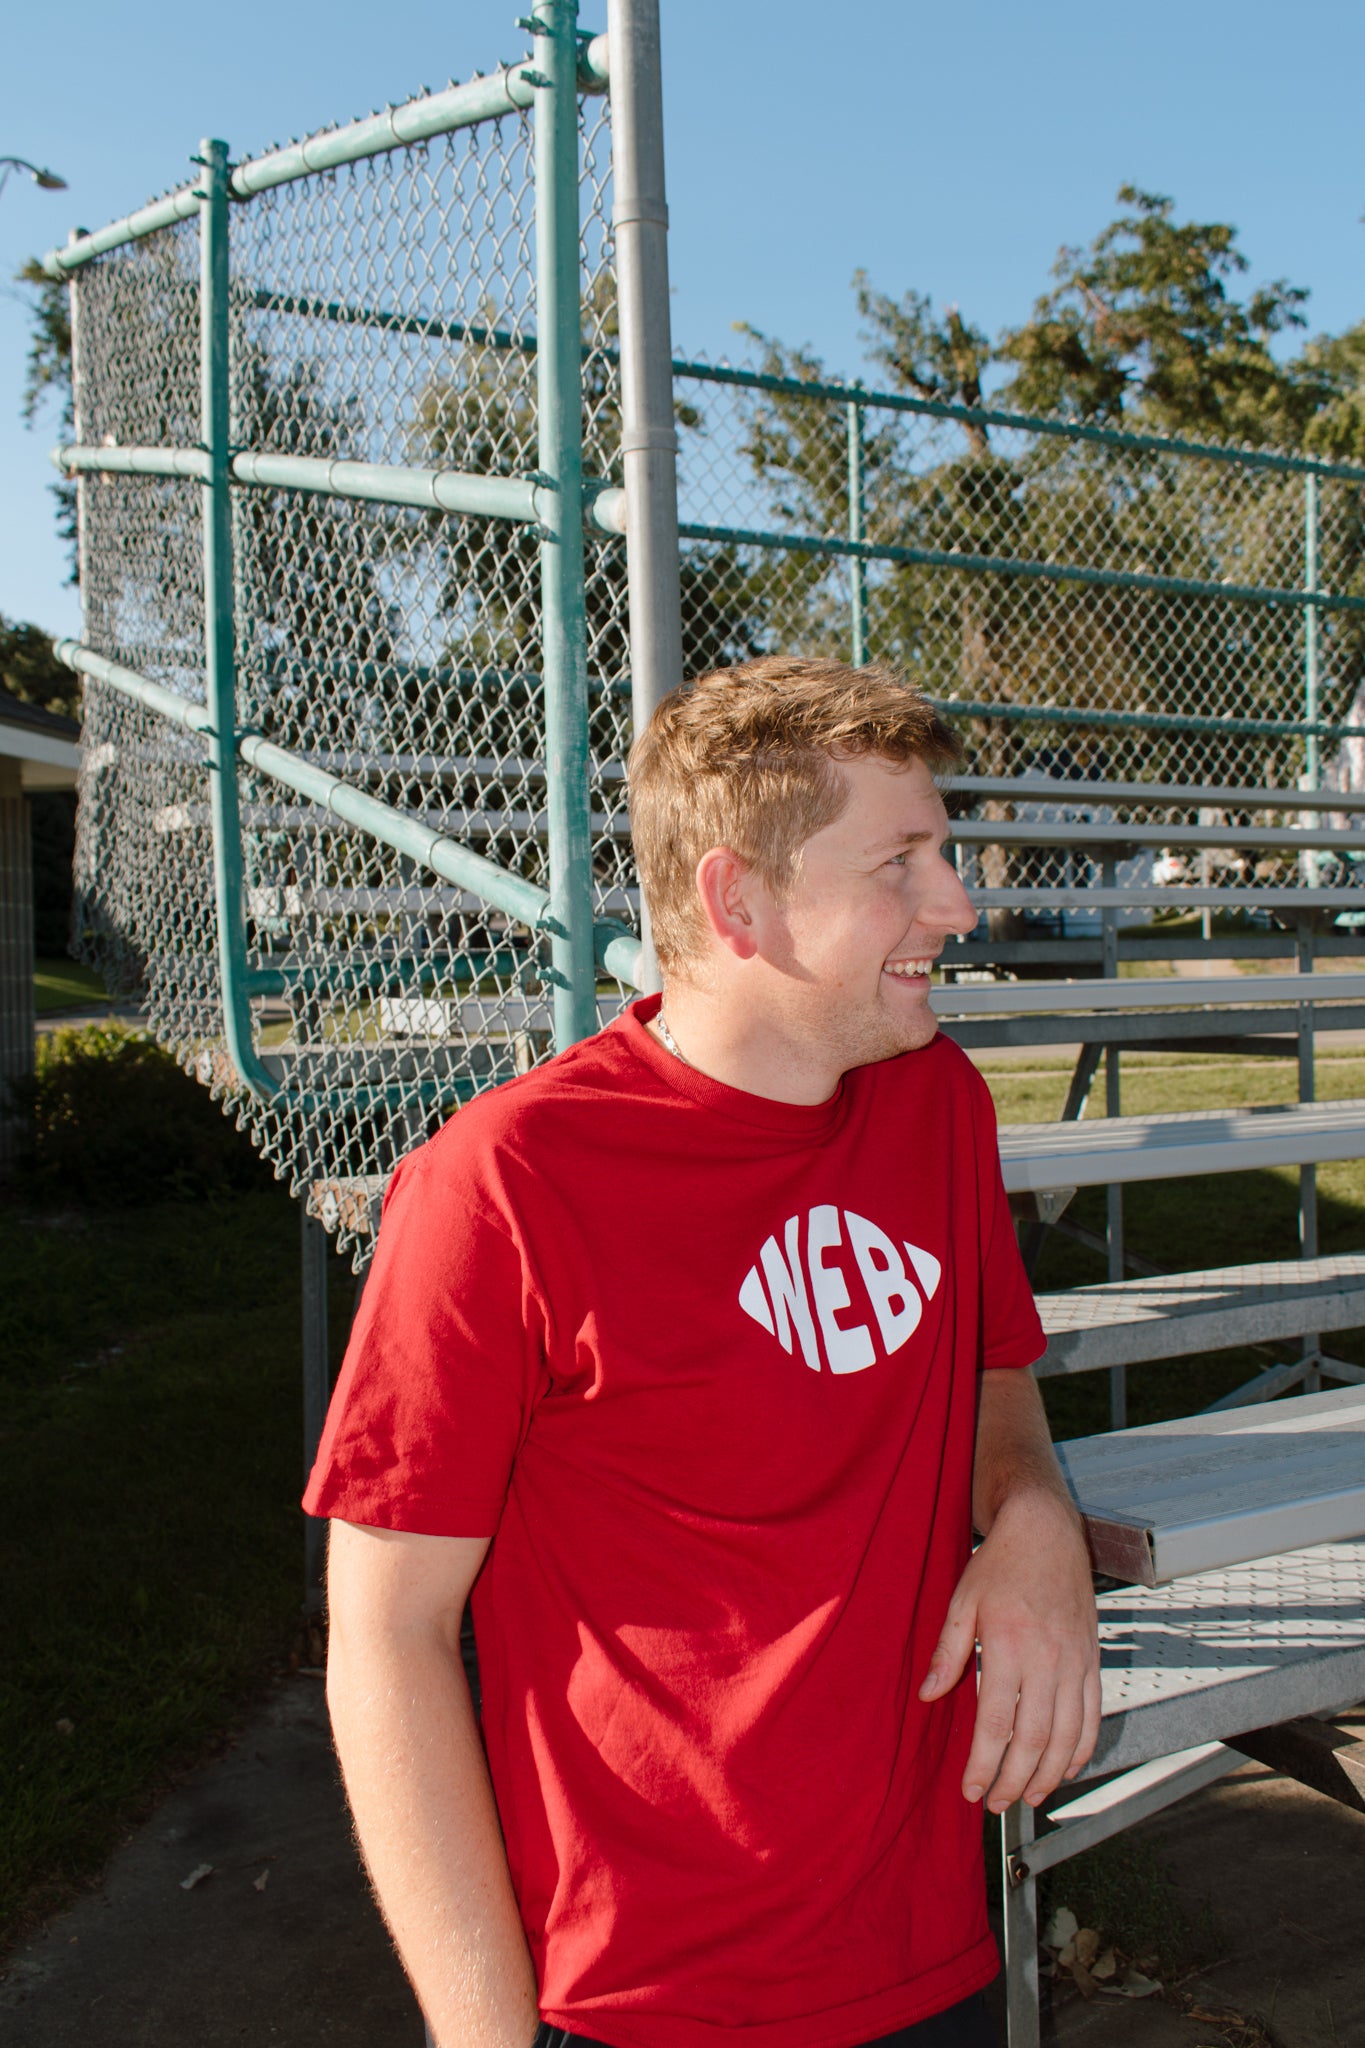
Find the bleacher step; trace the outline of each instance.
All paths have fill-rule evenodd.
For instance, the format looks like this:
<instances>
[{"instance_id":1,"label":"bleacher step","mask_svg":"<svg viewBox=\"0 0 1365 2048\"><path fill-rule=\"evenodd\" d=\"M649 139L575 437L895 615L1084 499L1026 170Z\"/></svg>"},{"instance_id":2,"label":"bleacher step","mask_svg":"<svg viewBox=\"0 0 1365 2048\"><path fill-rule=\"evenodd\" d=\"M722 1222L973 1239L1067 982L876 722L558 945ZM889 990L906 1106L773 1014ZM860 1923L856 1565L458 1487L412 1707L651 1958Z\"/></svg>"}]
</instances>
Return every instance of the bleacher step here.
<instances>
[{"instance_id":1,"label":"bleacher step","mask_svg":"<svg viewBox=\"0 0 1365 2048\"><path fill-rule=\"evenodd\" d=\"M1306 1260L1278 1261L1097 1284L1038 1297L1038 1307L1049 1342L1048 1355L1035 1369L1040 1377L1141 1363L1299 1336L1308 1331L1340 1330L1365 1325L1365 1253Z\"/></svg>"}]
</instances>

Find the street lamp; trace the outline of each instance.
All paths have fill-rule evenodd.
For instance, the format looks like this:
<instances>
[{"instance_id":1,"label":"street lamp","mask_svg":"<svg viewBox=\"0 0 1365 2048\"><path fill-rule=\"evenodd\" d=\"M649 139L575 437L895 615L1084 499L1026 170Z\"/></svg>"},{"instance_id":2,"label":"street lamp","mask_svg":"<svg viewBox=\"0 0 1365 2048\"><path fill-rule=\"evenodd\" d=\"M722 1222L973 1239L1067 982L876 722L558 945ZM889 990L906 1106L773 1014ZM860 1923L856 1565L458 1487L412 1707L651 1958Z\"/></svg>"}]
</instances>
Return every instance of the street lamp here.
<instances>
[{"instance_id":1,"label":"street lamp","mask_svg":"<svg viewBox=\"0 0 1365 2048\"><path fill-rule=\"evenodd\" d=\"M67 182L51 170L39 167L17 156L0 156L0 194L2 194L12 172L17 169L26 172L40 189L54 191L67 189Z\"/></svg>"}]
</instances>

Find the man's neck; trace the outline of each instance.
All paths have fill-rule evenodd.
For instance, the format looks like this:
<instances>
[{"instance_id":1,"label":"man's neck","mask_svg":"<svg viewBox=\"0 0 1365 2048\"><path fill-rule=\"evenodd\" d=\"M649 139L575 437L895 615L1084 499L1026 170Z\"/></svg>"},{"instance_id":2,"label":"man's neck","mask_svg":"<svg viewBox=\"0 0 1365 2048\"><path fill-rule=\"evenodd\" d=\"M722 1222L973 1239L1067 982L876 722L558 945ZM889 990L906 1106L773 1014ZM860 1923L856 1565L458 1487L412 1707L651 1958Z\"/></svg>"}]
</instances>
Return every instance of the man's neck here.
<instances>
[{"instance_id":1,"label":"man's neck","mask_svg":"<svg viewBox=\"0 0 1365 2048\"><path fill-rule=\"evenodd\" d=\"M816 1105L829 1099L839 1084L841 1072L827 1054L783 1029L782 1019L753 1013L754 1006L737 1002L684 981L670 981L665 988L661 1009L650 1027L655 1038L689 1067L725 1085L750 1094L797 1105Z\"/></svg>"}]
</instances>

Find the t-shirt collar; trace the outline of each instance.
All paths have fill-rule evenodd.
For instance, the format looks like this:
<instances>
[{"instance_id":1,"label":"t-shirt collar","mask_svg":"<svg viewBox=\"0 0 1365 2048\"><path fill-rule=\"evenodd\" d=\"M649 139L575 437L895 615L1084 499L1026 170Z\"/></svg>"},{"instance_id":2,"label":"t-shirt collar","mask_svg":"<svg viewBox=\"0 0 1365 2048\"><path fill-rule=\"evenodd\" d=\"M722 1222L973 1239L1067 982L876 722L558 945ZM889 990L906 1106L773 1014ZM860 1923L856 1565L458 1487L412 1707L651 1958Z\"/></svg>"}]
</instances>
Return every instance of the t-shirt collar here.
<instances>
[{"instance_id":1,"label":"t-shirt collar","mask_svg":"<svg viewBox=\"0 0 1365 2048\"><path fill-rule=\"evenodd\" d=\"M843 1078L825 1101L811 1105L790 1103L736 1089L703 1073L672 1054L644 1027L657 1016L663 999L658 994L643 997L630 1004L617 1023L629 1048L668 1087L706 1109L741 1122L811 1141L825 1138L837 1128L846 1110L846 1087Z\"/></svg>"}]
</instances>

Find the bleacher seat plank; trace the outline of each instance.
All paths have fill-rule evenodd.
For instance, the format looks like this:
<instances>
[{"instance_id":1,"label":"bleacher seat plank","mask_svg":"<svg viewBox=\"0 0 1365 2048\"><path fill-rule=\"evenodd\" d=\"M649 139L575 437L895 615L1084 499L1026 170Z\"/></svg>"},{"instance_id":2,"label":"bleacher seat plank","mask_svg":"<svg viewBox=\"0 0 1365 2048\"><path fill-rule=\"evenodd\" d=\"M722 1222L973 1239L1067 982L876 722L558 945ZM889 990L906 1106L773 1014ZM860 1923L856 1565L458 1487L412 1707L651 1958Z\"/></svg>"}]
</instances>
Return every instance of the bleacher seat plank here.
<instances>
[{"instance_id":1,"label":"bleacher seat plank","mask_svg":"<svg viewBox=\"0 0 1365 2048\"><path fill-rule=\"evenodd\" d=\"M1210 1006L1225 1007L1365 999L1365 973L1308 973L1302 974L1198 977L1173 975L1149 978L1059 981L935 987L930 1000L935 1015L950 1018L980 1016L1043 1015L1081 1011L1127 1011Z\"/></svg>"},{"instance_id":2,"label":"bleacher seat plank","mask_svg":"<svg viewBox=\"0 0 1365 2048\"><path fill-rule=\"evenodd\" d=\"M1004 1184L1008 1191L1109 1184L1348 1159L1365 1154L1365 1101L1355 1098L1323 1103L1303 1103L1282 1107L1254 1107L1056 1123L1000 1126L999 1139Z\"/></svg>"},{"instance_id":3,"label":"bleacher seat plank","mask_svg":"<svg viewBox=\"0 0 1365 2048\"><path fill-rule=\"evenodd\" d=\"M1298 1336L1311 1329L1319 1332L1365 1326L1365 1253L1313 1259L1270 1262L1092 1285L1038 1297L1038 1307L1048 1339L1048 1353L1034 1370L1042 1377L1134 1364Z\"/></svg>"},{"instance_id":4,"label":"bleacher seat plank","mask_svg":"<svg viewBox=\"0 0 1365 2048\"><path fill-rule=\"evenodd\" d=\"M1058 1457L1085 1520L1097 1569L1151 1587L1190 1574L1242 1565L1286 1550L1365 1537L1365 1387L1279 1400L1270 1407L1199 1415L1058 1444Z\"/></svg>"},{"instance_id":5,"label":"bleacher seat plank","mask_svg":"<svg viewBox=\"0 0 1365 2048\"><path fill-rule=\"evenodd\" d=\"M1365 810L1365 791L1276 789L1263 786L1191 784L1096 780L1064 781L1032 775L993 777L966 774L952 777L945 787L945 794L974 804L994 798L1012 802L1044 802L1064 810L1083 804L1138 806L1145 808L1270 810L1282 813L1346 813Z\"/></svg>"},{"instance_id":6,"label":"bleacher seat plank","mask_svg":"<svg viewBox=\"0 0 1365 2048\"><path fill-rule=\"evenodd\" d=\"M1036 819L1004 821L959 818L953 825L953 838L963 845L1008 845L1024 848L1066 847L1107 849L1175 847L1213 850L1278 848L1287 851L1365 851L1365 838L1359 828L1346 832L1331 828L1276 826L1205 826L1166 821L1154 824L1064 819Z\"/></svg>"}]
</instances>

